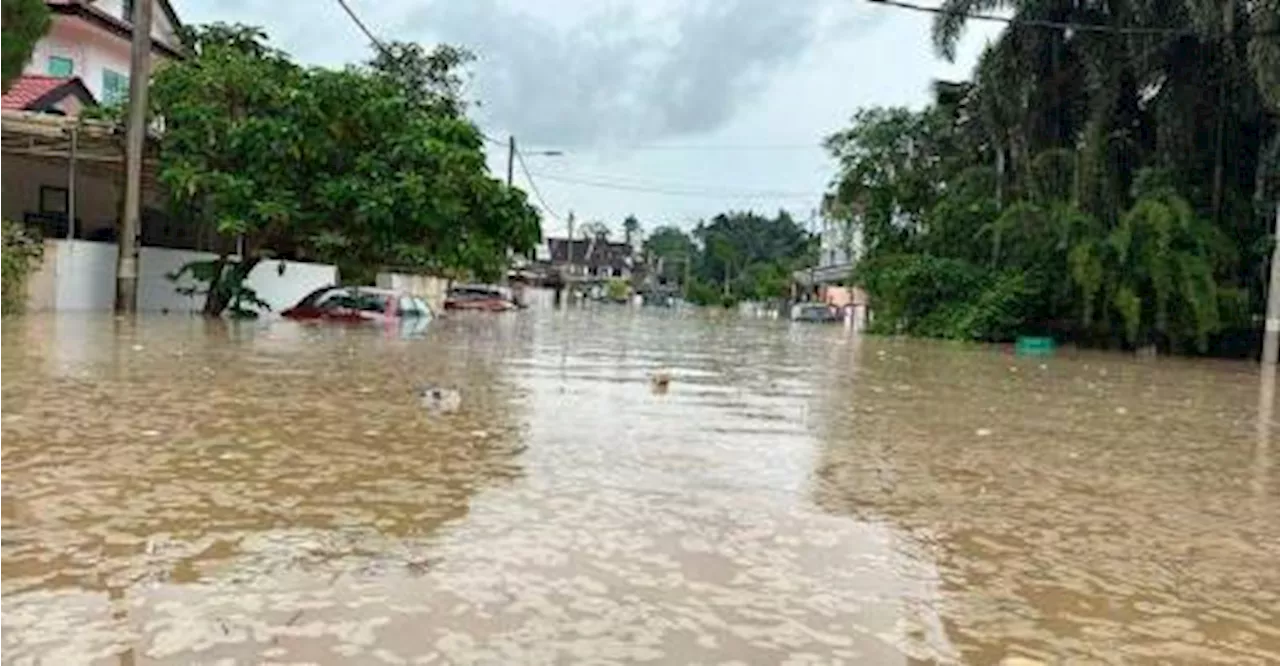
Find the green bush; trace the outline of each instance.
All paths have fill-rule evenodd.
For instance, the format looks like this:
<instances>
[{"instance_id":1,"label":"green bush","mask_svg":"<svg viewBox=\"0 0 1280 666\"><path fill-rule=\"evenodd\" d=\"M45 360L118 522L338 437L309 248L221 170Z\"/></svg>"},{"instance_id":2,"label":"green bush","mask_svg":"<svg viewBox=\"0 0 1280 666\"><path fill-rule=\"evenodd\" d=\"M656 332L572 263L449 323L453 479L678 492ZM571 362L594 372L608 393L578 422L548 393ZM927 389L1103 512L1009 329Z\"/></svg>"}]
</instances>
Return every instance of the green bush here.
<instances>
[{"instance_id":1,"label":"green bush","mask_svg":"<svg viewBox=\"0 0 1280 666\"><path fill-rule=\"evenodd\" d=\"M922 254L897 254L859 263L854 275L867 290L876 306L877 316L871 330L886 333L902 333L952 339L970 339L996 341L1012 339L1025 327L1028 315L1042 298L1040 291L1022 272L995 273L967 261Z\"/></svg>"},{"instance_id":2,"label":"green bush","mask_svg":"<svg viewBox=\"0 0 1280 666\"><path fill-rule=\"evenodd\" d=\"M3 247L0 256L2 263L0 309L5 314L19 313L23 310L26 300L26 286L29 275L39 264L43 248L41 240L27 231L22 225L4 219L2 223Z\"/></svg>"},{"instance_id":3,"label":"green bush","mask_svg":"<svg viewBox=\"0 0 1280 666\"><path fill-rule=\"evenodd\" d=\"M606 284L606 297L610 300L616 302L624 302L628 300L631 291L629 283L625 280L616 278L609 280Z\"/></svg>"}]
</instances>

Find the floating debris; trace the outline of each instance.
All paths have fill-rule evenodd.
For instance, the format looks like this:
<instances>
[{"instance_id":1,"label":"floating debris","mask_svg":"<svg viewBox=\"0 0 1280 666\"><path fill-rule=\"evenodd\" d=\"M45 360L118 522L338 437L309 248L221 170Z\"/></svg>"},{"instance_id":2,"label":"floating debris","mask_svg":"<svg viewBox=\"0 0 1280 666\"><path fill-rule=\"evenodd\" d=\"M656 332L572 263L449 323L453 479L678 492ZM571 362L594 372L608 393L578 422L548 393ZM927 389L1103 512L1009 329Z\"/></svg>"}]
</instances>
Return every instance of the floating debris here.
<instances>
[{"instance_id":1,"label":"floating debris","mask_svg":"<svg viewBox=\"0 0 1280 666\"><path fill-rule=\"evenodd\" d=\"M420 399L422 407L440 413L450 413L455 412L460 408L461 398L459 390L431 385L423 385L416 389Z\"/></svg>"},{"instance_id":2,"label":"floating debris","mask_svg":"<svg viewBox=\"0 0 1280 666\"><path fill-rule=\"evenodd\" d=\"M651 390L656 394L661 394L666 393L669 388L671 381L671 377L669 373L665 371L657 371L650 378L650 382Z\"/></svg>"}]
</instances>

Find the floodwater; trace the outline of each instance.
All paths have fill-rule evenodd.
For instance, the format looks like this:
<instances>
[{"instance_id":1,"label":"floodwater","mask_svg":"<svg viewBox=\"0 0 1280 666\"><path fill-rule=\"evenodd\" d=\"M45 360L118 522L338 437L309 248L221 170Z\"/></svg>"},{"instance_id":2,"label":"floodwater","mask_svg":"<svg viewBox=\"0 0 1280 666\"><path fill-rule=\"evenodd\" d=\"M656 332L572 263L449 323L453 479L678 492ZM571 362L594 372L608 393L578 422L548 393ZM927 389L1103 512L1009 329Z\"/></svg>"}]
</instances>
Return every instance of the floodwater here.
<instances>
[{"instance_id":1,"label":"floodwater","mask_svg":"<svg viewBox=\"0 0 1280 666\"><path fill-rule=\"evenodd\" d=\"M608 309L453 318L419 330L327 328L276 322L230 325L172 316L127 323L85 316L5 321L3 331L3 661L12 664L589 664L1280 663L1280 484L1273 461L1274 393L1249 364L1065 352L1048 359L1017 359L998 349L851 336L842 328L699 314ZM457 388L463 399L455 414L425 411L412 388L424 382ZM665 393L649 379L663 370L672 378Z\"/></svg>"}]
</instances>

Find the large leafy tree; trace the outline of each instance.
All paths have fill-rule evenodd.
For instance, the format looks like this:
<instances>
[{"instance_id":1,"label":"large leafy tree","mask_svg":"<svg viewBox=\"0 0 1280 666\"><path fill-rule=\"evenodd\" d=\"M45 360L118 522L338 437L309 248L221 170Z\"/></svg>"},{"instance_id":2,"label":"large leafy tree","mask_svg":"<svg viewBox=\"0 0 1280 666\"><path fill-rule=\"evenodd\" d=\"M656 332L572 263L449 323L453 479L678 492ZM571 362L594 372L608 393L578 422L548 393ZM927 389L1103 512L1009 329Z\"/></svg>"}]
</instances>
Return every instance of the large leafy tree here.
<instances>
[{"instance_id":1,"label":"large leafy tree","mask_svg":"<svg viewBox=\"0 0 1280 666\"><path fill-rule=\"evenodd\" d=\"M648 260L656 267L663 280L684 282L684 277L691 269L697 255L698 249L689 235L676 226L662 226L655 229L644 242L644 252Z\"/></svg>"},{"instance_id":2,"label":"large leafy tree","mask_svg":"<svg viewBox=\"0 0 1280 666\"><path fill-rule=\"evenodd\" d=\"M166 119L159 174L180 209L213 225L219 233L243 239L244 257L222 257L204 274L211 282L206 314L220 313L254 265L274 251L287 251L337 263L345 281L366 281L383 265L493 278L504 271L508 251L530 252L540 237L537 215L520 191L505 187L487 173L478 129L449 104L430 98L407 77L367 68L302 68L268 45L261 30L217 24L188 31L186 38L194 56L161 69L153 86L154 111Z\"/></svg>"},{"instance_id":3,"label":"large leafy tree","mask_svg":"<svg viewBox=\"0 0 1280 666\"><path fill-rule=\"evenodd\" d=\"M412 104L428 107L435 111L452 116L462 115L467 105L464 95L465 78L462 73L467 65L475 60L474 54L465 49L446 44L438 45L431 51L416 43L393 41L382 45L375 45L376 56L368 63L374 71L396 83Z\"/></svg>"},{"instance_id":4,"label":"large leafy tree","mask_svg":"<svg viewBox=\"0 0 1280 666\"><path fill-rule=\"evenodd\" d=\"M728 300L780 298L786 296L791 271L813 260L812 237L785 211L780 211L772 218L751 211L721 213L699 224L692 233L701 245L702 250L696 276L705 283L718 285L723 299Z\"/></svg>"},{"instance_id":5,"label":"large leafy tree","mask_svg":"<svg viewBox=\"0 0 1280 666\"><path fill-rule=\"evenodd\" d=\"M938 83L935 103L921 111L875 109L859 111L850 128L833 136L827 144L841 165L825 204L828 215L861 227L868 252L855 273L872 294L880 327L951 337L1006 338L1024 332L1050 331L1110 344L1156 345L1177 350L1209 349L1220 330L1244 326L1261 307L1262 277L1280 168L1280 30L1277 0L1226 3L1197 0L944 0L932 34L937 53L949 59L972 14L1002 11L1014 20L985 50L968 81Z\"/></svg>"},{"instance_id":6,"label":"large leafy tree","mask_svg":"<svg viewBox=\"0 0 1280 666\"><path fill-rule=\"evenodd\" d=\"M50 23L50 11L43 0L3 0L0 10L2 21L2 41L0 45L2 69L2 88L7 92L11 84L19 76L29 60L35 44L48 30Z\"/></svg>"}]
</instances>

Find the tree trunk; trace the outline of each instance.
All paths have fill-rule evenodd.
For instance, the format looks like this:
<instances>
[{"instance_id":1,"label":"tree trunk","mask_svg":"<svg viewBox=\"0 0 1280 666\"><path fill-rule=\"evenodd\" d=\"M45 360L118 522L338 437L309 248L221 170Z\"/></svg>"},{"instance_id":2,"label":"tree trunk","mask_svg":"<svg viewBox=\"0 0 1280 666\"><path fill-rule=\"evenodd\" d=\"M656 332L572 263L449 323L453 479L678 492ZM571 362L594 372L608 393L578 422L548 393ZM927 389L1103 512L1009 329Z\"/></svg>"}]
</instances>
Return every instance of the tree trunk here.
<instances>
[{"instance_id":1,"label":"tree trunk","mask_svg":"<svg viewBox=\"0 0 1280 666\"><path fill-rule=\"evenodd\" d=\"M232 263L225 257L220 257L217 262L214 278L211 282L202 314L207 317L221 317L227 308L234 304L235 296L248 276L261 260L260 256L252 256L246 259Z\"/></svg>"},{"instance_id":2,"label":"tree trunk","mask_svg":"<svg viewBox=\"0 0 1280 666\"><path fill-rule=\"evenodd\" d=\"M214 270L209 284L205 302L202 312L203 316L213 318L220 317L229 302L229 296L221 287L223 274L227 264L227 256L221 255L215 263Z\"/></svg>"}]
</instances>

